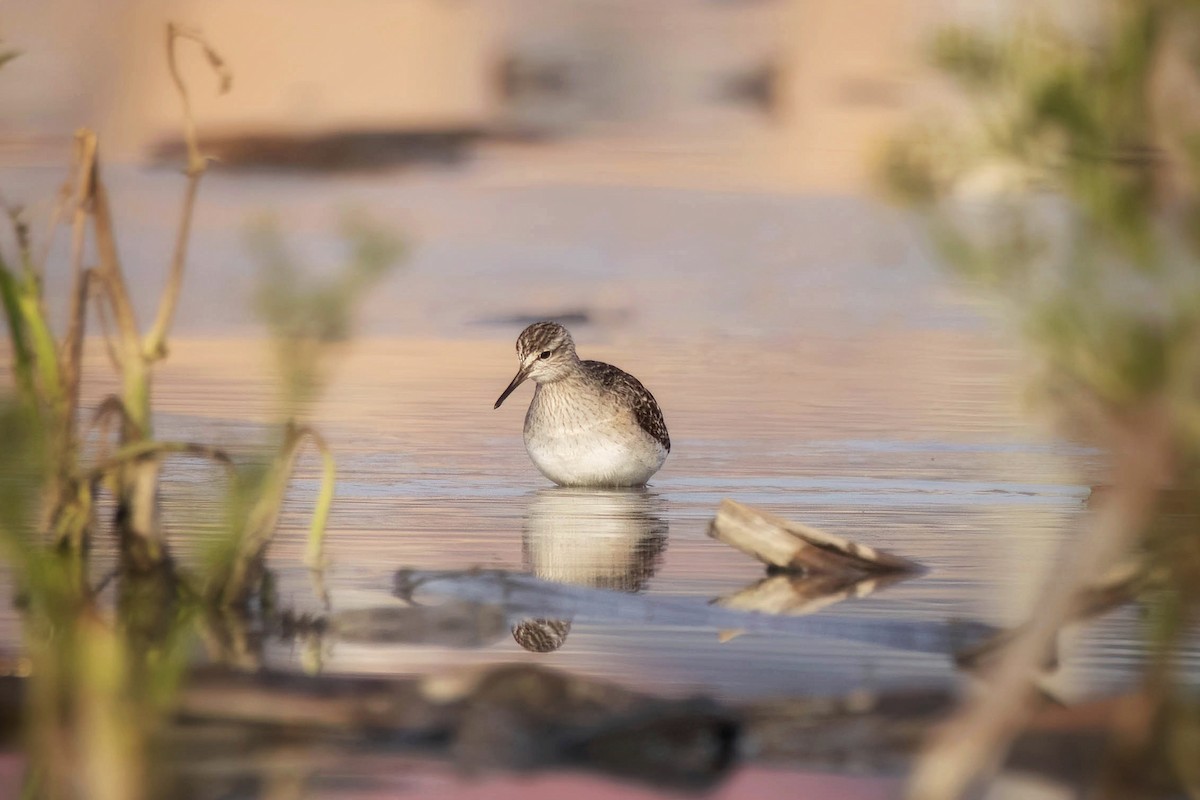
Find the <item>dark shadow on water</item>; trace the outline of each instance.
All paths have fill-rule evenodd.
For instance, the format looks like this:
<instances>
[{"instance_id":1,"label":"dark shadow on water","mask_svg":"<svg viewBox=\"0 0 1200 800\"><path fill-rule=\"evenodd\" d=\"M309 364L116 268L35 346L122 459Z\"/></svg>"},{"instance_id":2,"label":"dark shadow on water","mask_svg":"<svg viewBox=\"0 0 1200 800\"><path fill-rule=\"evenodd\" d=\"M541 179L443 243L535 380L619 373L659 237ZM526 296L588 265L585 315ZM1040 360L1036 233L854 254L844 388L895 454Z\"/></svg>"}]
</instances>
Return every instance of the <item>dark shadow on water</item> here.
<instances>
[{"instance_id":1,"label":"dark shadow on water","mask_svg":"<svg viewBox=\"0 0 1200 800\"><path fill-rule=\"evenodd\" d=\"M352 609L334 614L332 630L339 641L389 645L408 644L470 649L485 647L501 640L508 628L502 609L498 606L471 602L451 601L432 606L407 606Z\"/></svg>"},{"instance_id":2,"label":"dark shadow on water","mask_svg":"<svg viewBox=\"0 0 1200 800\"><path fill-rule=\"evenodd\" d=\"M345 130L322 134L269 133L205 137L204 147L218 168L229 170L281 170L325 172L362 170L430 164L449 167L462 165L471 158L474 147L488 133L480 128L463 127L425 130ZM184 155L184 144L178 139L160 141L152 150L151 158L154 164L176 164Z\"/></svg>"}]
</instances>

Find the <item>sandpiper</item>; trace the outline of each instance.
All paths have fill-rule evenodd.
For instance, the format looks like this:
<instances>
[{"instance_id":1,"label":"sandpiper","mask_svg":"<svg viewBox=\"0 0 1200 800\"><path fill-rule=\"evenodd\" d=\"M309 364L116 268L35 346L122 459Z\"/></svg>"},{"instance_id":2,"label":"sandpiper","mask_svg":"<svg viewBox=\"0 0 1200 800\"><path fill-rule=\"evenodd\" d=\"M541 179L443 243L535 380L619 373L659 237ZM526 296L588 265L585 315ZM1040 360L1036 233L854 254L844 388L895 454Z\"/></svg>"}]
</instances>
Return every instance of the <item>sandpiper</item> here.
<instances>
[{"instance_id":1,"label":"sandpiper","mask_svg":"<svg viewBox=\"0 0 1200 800\"><path fill-rule=\"evenodd\" d=\"M516 347L520 367L517 374L495 403L495 409L528 377L537 384L524 422L524 439L528 453L540 472L555 483L567 486L622 487L643 485L663 465L671 445L661 410L651 393L633 376L608 363L578 359L570 332L555 322L538 322L527 327L518 337Z\"/></svg>"}]
</instances>

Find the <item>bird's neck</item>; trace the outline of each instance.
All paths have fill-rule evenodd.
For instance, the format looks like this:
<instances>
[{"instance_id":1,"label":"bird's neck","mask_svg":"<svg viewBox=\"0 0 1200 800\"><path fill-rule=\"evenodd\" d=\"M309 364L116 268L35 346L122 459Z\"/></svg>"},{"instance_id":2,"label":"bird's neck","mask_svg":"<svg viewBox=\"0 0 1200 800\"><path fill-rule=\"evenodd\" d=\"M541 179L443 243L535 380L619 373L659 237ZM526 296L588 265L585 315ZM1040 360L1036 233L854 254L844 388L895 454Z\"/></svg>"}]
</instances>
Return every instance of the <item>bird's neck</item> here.
<instances>
[{"instance_id":1,"label":"bird's neck","mask_svg":"<svg viewBox=\"0 0 1200 800\"><path fill-rule=\"evenodd\" d=\"M587 380L580 360L576 357L571 361L563 364L554 370L553 374L533 379L539 387L546 386L569 385Z\"/></svg>"}]
</instances>

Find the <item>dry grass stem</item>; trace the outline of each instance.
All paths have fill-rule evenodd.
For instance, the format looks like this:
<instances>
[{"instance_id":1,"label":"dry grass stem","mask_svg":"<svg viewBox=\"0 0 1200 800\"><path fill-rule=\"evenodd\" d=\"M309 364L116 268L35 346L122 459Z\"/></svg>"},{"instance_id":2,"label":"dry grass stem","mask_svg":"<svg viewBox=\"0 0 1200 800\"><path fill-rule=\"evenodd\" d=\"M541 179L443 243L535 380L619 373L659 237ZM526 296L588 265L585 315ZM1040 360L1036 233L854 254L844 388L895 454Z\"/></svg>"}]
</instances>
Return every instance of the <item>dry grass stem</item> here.
<instances>
[{"instance_id":1,"label":"dry grass stem","mask_svg":"<svg viewBox=\"0 0 1200 800\"><path fill-rule=\"evenodd\" d=\"M98 482L115 471L130 464L148 459L156 459L161 456L173 454L183 454L213 460L223 465L231 478L235 478L234 463L229 454L220 448L193 442L167 442L143 440L123 446L113 455L102 460L89 470L89 479L93 484Z\"/></svg>"},{"instance_id":2,"label":"dry grass stem","mask_svg":"<svg viewBox=\"0 0 1200 800\"><path fill-rule=\"evenodd\" d=\"M62 364L65 409L63 423L68 443L74 440L82 370L82 356L86 317L87 301L90 289L91 270L79 270L75 276L71 294L68 333L63 343Z\"/></svg>"},{"instance_id":3,"label":"dry grass stem","mask_svg":"<svg viewBox=\"0 0 1200 800\"><path fill-rule=\"evenodd\" d=\"M176 54L176 44L179 39L187 39L198 44L220 79L220 92L228 91L230 75L221 58L199 33L184 29L172 23L167 26L167 50L170 73L183 105L184 134L188 155L186 174L188 179L169 275L153 325L146 337L143 350L146 358L153 361L166 355L166 339L174 316L182 286L188 244L199 182L207 168L207 161L200 151L195 123L186 86L179 69Z\"/></svg>"},{"instance_id":4,"label":"dry grass stem","mask_svg":"<svg viewBox=\"0 0 1200 800\"><path fill-rule=\"evenodd\" d=\"M89 277L90 296L93 302L96 318L98 322L102 341L111 366L117 372L121 372L121 355L113 340L110 321L107 306L111 306L111 301L108 295L108 289L105 283L103 274L94 268L88 269Z\"/></svg>"},{"instance_id":5,"label":"dry grass stem","mask_svg":"<svg viewBox=\"0 0 1200 800\"><path fill-rule=\"evenodd\" d=\"M33 262L35 273L39 280L45 274L45 270L58 228L62 221L68 207L73 205L72 201L74 193L72 180L66 180L60 187L59 192L51 212L47 227L45 239L37 256Z\"/></svg>"},{"instance_id":6,"label":"dry grass stem","mask_svg":"<svg viewBox=\"0 0 1200 800\"><path fill-rule=\"evenodd\" d=\"M99 262L98 269L114 314L117 329L124 349L127 354L122 360L126 368L132 364L128 354L136 354L138 349L139 333L135 310L132 305L116 248L113 218L106 191L99 179L99 156L93 162L91 178L91 191L93 226Z\"/></svg>"},{"instance_id":7,"label":"dry grass stem","mask_svg":"<svg viewBox=\"0 0 1200 800\"><path fill-rule=\"evenodd\" d=\"M63 345L61 357L67 401L70 405L66 425L69 431L73 427L80 380L80 368L90 279L83 266L84 250L91 186L97 152L97 138L93 132L82 130L77 132L75 140L76 158L76 175L74 181L74 198L72 216L71 261L71 290L67 332Z\"/></svg>"},{"instance_id":8,"label":"dry grass stem","mask_svg":"<svg viewBox=\"0 0 1200 800\"><path fill-rule=\"evenodd\" d=\"M1028 718L1037 673L1060 630L1080 607L1080 595L1097 575L1107 574L1138 539L1154 515L1159 488L1169 470L1170 430L1167 415L1157 408L1144 414L1139 420L1116 429L1119 474L1105 506L1094 517L1086 534L1067 544L1062 566L1048 581L1033 616L1002 654L985 690L975 695L937 734L915 768L906 795L914 800L953 800L964 796L973 785L997 771L1011 742Z\"/></svg>"},{"instance_id":9,"label":"dry grass stem","mask_svg":"<svg viewBox=\"0 0 1200 800\"><path fill-rule=\"evenodd\" d=\"M118 396L109 394L95 410L84 435L85 440L93 431L97 431L99 446L97 453L97 460L102 460L108 457L109 435L113 418L117 418L120 423L119 430L125 430L136 425L130 420L123 403Z\"/></svg>"}]
</instances>

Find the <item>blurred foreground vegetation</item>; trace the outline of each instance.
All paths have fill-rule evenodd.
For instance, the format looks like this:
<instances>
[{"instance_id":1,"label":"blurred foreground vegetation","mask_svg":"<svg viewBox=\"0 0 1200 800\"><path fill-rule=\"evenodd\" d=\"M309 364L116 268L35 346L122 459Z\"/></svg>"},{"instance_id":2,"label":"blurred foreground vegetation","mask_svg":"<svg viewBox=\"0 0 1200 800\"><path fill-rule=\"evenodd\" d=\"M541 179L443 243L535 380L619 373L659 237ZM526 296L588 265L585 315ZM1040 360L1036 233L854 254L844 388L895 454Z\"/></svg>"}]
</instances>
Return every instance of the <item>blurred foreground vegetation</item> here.
<instances>
[{"instance_id":1,"label":"blurred foreground vegetation","mask_svg":"<svg viewBox=\"0 0 1200 800\"><path fill-rule=\"evenodd\" d=\"M123 274L95 135L86 129L77 134L73 168L39 248L18 209L10 209L16 252L0 254L0 295L8 331L15 395L0 402L0 551L16 581L31 685L26 693L27 796L132 800L156 795L151 770L154 733L174 695L199 633L216 660L243 655L247 616L272 609L265 559L302 446L312 441L324 460L323 479L313 514L307 562L314 569L321 567L321 542L333 495L334 461L319 434L301 419L324 385L323 350L348 336L356 302L398 261L398 243L365 220L353 220L346 229L350 265L326 288L309 290L284 255L278 232L270 239L277 255L263 270L260 302L277 341L278 367L285 383L276 444L254 463L237 467L229 455L206 443L163 440L154 434L153 379L157 363L167 357L170 329L183 284L191 222L199 183L208 165L199 148L184 83L175 63L175 47L185 41L200 47L224 89L230 78L220 57L198 34L170 25L167 36L169 66L183 104L188 163L178 232L159 305L150 326L140 326ZM158 497L161 460L178 455L207 459L224 474L227 528L202 564L185 566L174 560ZM70 231L68 322L64 331L52 330L42 289L50 240L61 226ZM84 343L89 336L103 345L122 389L92 410L80 408ZM90 555L99 536L114 537L119 563L112 574L100 574ZM102 492L112 497L114 512L108 521L97 517ZM178 518L171 527L186 531L190 521Z\"/></svg>"},{"instance_id":2,"label":"blurred foreground vegetation","mask_svg":"<svg viewBox=\"0 0 1200 800\"><path fill-rule=\"evenodd\" d=\"M1142 797L1155 775L1170 774L1194 796L1200 795L1200 699L1175 676L1172 656L1196 621L1200 605L1200 58L1200 4L1192 0L1100 0L1080 4L1073 16L1061 8L1017 21L996 36L965 29L947 29L932 42L932 62L964 99L958 112L928 118L890 146L883 161L884 182L892 194L920 213L944 261L1003 305L1020 327L1035 365L1034 394L1071 435L1102 447L1111 455L1111 483L1057 569L1025 637L997 669L986 697L968 703L949 733L934 742L912 784L913 797L955 797L995 766L1028 707L1036 665L1086 587L1125 556L1138 558L1144 579L1145 633L1152 656L1122 726L1112 732L1110 767L1100 793L1110 797Z\"/></svg>"}]
</instances>

